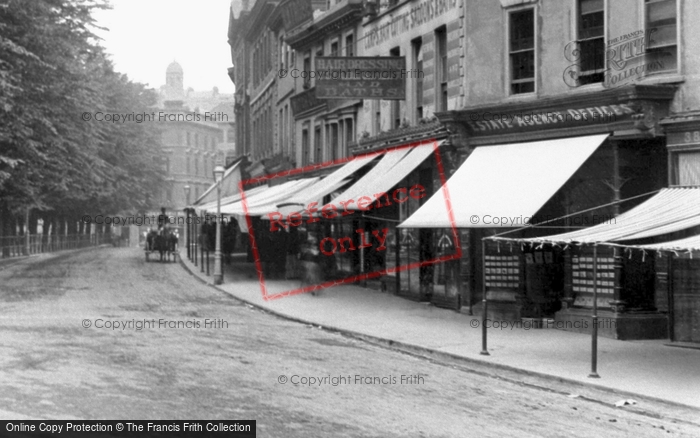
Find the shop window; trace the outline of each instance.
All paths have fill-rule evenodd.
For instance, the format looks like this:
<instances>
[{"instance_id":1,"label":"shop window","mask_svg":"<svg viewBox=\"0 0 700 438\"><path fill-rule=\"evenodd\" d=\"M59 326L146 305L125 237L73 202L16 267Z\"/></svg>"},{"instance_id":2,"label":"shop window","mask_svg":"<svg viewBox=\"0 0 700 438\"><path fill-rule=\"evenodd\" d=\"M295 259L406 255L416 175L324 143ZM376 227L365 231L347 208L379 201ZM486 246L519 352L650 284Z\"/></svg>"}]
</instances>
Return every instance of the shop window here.
<instances>
[{"instance_id":1,"label":"shop window","mask_svg":"<svg viewBox=\"0 0 700 438\"><path fill-rule=\"evenodd\" d=\"M448 81L447 60L447 34L446 27L444 26L435 30L436 52L436 61L437 65L436 78L436 111L447 111L447 85Z\"/></svg>"},{"instance_id":2,"label":"shop window","mask_svg":"<svg viewBox=\"0 0 700 438\"><path fill-rule=\"evenodd\" d=\"M605 62L605 41L604 37L605 29L605 11L604 6L605 0L579 0L578 9L578 39L580 54L580 69L578 80L580 85L603 82L604 78Z\"/></svg>"},{"instance_id":3,"label":"shop window","mask_svg":"<svg viewBox=\"0 0 700 438\"><path fill-rule=\"evenodd\" d=\"M417 38L412 41L413 67L417 72L415 79L415 84L414 88L415 92L414 96L415 108L415 123L416 123L423 118L423 66L422 43L422 38Z\"/></svg>"},{"instance_id":4,"label":"shop window","mask_svg":"<svg viewBox=\"0 0 700 438\"><path fill-rule=\"evenodd\" d=\"M677 154L677 181L679 186L700 186L700 151L696 151Z\"/></svg>"},{"instance_id":5,"label":"shop window","mask_svg":"<svg viewBox=\"0 0 700 438\"><path fill-rule=\"evenodd\" d=\"M651 73L656 73L673 71L677 71L678 65L677 34L677 9L676 0L646 0L645 4L646 14L646 31L651 34L646 53L647 64L658 63L660 68L656 70L646 70Z\"/></svg>"},{"instance_id":6,"label":"shop window","mask_svg":"<svg viewBox=\"0 0 700 438\"><path fill-rule=\"evenodd\" d=\"M535 42L534 9L528 9L510 13L510 32L509 36L510 42L509 46L510 64L510 90L511 94L516 94L531 93L535 91Z\"/></svg>"}]
</instances>

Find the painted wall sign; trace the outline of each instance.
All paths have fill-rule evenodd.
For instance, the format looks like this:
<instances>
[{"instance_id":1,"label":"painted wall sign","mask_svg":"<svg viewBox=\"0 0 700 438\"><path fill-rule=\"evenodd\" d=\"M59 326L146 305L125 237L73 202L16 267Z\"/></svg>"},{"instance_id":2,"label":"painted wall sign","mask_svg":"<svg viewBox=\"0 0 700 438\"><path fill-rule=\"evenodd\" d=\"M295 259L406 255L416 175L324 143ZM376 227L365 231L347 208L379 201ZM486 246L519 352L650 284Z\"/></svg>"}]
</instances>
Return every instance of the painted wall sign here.
<instances>
[{"instance_id":1,"label":"painted wall sign","mask_svg":"<svg viewBox=\"0 0 700 438\"><path fill-rule=\"evenodd\" d=\"M457 0L424 0L417 3L397 11L380 19L376 24L366 27L365 34L365 49L369 49L381 44L390 39L398 36L458 8L458 4Z\"/></svg>"}]
</instances>

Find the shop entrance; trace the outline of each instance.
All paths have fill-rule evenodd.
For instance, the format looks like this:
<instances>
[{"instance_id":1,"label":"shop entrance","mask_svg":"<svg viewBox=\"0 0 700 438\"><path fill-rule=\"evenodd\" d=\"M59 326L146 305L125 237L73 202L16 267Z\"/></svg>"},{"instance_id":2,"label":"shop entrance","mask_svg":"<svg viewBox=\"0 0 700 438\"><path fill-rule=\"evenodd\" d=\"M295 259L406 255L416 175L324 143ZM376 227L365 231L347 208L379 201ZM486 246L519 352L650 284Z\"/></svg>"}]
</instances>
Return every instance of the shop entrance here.
<instances>
[{"instance_id":1,"label":"shop entrance","mask_svg":"<svg viewBox=\"0 0 700 438\"><path fill-rule=\"evenodd\" d=\"M700 343L700 260L676 258L673 262L673 324L674 340L680 342L691 342Z\"/></svg>"}]
</instances>

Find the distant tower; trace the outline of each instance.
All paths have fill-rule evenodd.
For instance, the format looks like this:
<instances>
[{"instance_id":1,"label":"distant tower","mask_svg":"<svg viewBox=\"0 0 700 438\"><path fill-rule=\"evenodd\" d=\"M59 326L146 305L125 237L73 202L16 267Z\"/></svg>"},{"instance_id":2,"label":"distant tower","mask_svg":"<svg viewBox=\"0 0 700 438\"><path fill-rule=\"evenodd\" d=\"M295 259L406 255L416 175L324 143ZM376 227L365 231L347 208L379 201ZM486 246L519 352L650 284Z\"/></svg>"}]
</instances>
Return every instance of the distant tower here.
<instances>
[{"instance_id":1,"label":"distant tower","mask_svg":"<svg viewBox=\"0 0 700 438\"><path fill-rule=\"evenodd\" d=\"M166 92L165 101L182 101L184 97L184 87L183 83L184 73L182 68L178 62L174 61L166 68L166 81L165 90Z\"/></svg>"}]
</instances>

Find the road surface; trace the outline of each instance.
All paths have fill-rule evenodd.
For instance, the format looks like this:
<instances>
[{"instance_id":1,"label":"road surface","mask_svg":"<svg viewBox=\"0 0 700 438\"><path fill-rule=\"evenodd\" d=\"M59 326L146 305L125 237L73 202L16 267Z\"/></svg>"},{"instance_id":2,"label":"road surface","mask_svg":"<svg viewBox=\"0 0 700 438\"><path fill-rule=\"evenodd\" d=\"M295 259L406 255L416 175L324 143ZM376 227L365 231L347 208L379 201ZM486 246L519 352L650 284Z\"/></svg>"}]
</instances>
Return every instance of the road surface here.
<instances>
[{"instance_id":1,"label":"road surface","mask_svg":"<svg viewBox=\"0 0 700 438\"><path fill-rule=\"evenodd\" d=\"M478 370L469 365L425 358L285 320L247 306L196 280L177 263L144 263L142 251L131 248L100 248L31 258L21 262L0 265L0 418L6 419L257 419L259 437L393 437L542 436L639 437L700 436L699 416L666 405L619 408L582 397L572 398L565 386L545 381L525 384L515 375L507 376L498 371Z\"/></svg>"}]
</instances>

